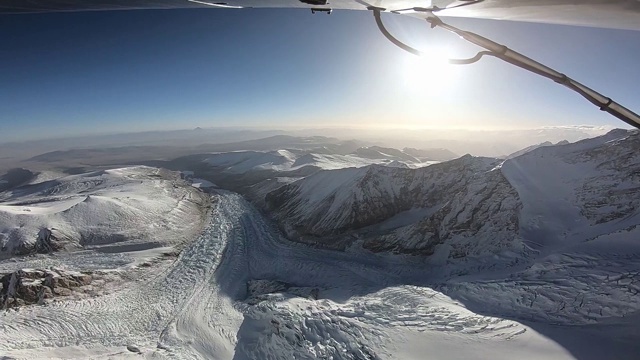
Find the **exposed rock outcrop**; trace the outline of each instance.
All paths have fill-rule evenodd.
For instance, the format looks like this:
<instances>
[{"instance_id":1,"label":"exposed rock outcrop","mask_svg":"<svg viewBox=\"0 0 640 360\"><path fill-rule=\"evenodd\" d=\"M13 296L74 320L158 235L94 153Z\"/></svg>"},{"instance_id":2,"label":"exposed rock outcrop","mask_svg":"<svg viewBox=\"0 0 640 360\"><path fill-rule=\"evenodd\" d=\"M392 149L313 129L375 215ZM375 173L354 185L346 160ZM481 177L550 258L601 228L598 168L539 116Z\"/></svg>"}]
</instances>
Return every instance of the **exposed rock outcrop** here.
<instances>
[{"instance_id":1,"label":"exposed rock outcrop","mask_svg":"<svg viewBox=\"0 0 640 360\"><path fill-rule=\"evenodd\" d=\"M272 296L277 296L277 294L287 293L288 294L300 297L317 300L319 297L319 288L303 287L297 287L291 284L279 281L259 279L260 280L251 280L247 282L247 297L246 302L250 304L256 304Z\"/></svg>"},{"instance_id":2,"label":"exposed rock outcrop","mask_svg":"<svg viewBox=\"0 0 640 360\"><path fill-rule=\"evenodd\" d=\"M5 274L0 277L0 305L2 309L7 309L23 305L38 304L42 304L48 299L58 296L68 296L77 291L81 291L83 286L90 285L93 279L92 275L88 273L75 272L58 269L22 269L11 273Z\"/></svg>"}]
</instances>

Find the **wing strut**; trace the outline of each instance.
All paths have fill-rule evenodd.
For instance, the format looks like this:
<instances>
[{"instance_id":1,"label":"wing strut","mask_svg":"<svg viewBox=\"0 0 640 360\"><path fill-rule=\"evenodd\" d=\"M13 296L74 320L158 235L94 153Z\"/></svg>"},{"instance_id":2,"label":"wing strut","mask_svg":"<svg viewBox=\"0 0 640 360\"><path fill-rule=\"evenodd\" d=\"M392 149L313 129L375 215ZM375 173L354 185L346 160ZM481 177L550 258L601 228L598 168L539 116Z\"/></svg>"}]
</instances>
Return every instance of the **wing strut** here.
<instances>
[{"instance_id":1,"label":"wing strut","mask_svg":"<svg viewBox=\"0 0 640 360\"><path fill-rule=\"evenodd\" d=\"M640 129L640 115L630 110L609 98L595 91L573 79L524 55L512 50L505 46L472 32L463 30L443 22L440 18L433 14L433 10L421 8L409 9L418 12L424 12L427 16L426 20L432 28L439 27L454 33L471 43L486 49L467 59L449 59L449 64L460 65L473 64L486 55L495 57L516 66L552 80L576 92L604 111L632 126ZM378 27L384 36L394 44L404 50L418 56L425 55L422 52L402 42L389 33L382 22L381 15L382 8L370 6L367 8L372 11Z\"/></svg>"}]
</instances>

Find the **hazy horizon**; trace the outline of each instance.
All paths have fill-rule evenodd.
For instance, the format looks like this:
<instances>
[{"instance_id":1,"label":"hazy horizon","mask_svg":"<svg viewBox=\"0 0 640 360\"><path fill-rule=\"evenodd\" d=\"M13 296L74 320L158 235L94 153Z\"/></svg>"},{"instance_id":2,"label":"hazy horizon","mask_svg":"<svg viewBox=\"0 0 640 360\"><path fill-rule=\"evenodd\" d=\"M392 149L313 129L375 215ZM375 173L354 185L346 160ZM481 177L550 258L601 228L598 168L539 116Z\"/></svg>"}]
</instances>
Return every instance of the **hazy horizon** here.
<instances>
[{"instance_id":1,"label":"hazy horizon","mask_svg":"<svg viewBox=\"0 0 640 360\"><path fill-rule=\"evenodd\" d=\"M530 146L548 142L556 143L564 140L572 142L605 134L614 127L598 126L575 126L543 127L530 129L492 130L454 129L416 129L410 130L399 128L394 129L334 127L315 128L307 127L292 128L242 127L209 127L173 130L158 130L154 131L107 133L77 136L53 137L16 142L0 143L0 167L6 169L19 166L22 162L36 156L50 152L83 149L111 149L129 147L141 148L140 154L132 154L134 158L142 156L152 157L155 152L164 159L202 152L200 146L220 144L239 144L231 150L245 150L241 144L280 135L299 137L321 136L342 141L358 141L364 146L380 146L401 149L405 148L428 149L445 149L459 156L470 154L476 156L503 157ZM144 148L157 150L148 153ZM282 148L287 148L286 143Z\"/></svg>"},{"instance_id":2,"label":"hazy horizon","mask_svg":"<svg viewBox=\"0 0 640 360\"><path fill-rule=\"evenodd\" d=\"M95 137L158 133L185 132L201 130L246 131L250 132L259 131L277 131L293 133L327 133L336 132L333 136L340 137L345 131L355 131L367 133L384 132L403 132L430 131L439 133L498 132L525 132L545 130L569 131L585 131L591 133L600 134L617 128L626 129L633 129L633 127L620 122L619 126L586 124L576 125L566 125L530 127L506 127L502 128L482 127L445 127L423 126L363 126L341 125L301 125L289 124L277 126L267 124L259 125L200 125L192 127L183 127L177 126L168 128L164 127L128 130L124 129L116 129L109 131L88 131L77 133L54 134L44 133L34 133L30 136L16 137L0 137L0 145L48 140L73 139L88 137Z\"/></svg>"}]
</instances>

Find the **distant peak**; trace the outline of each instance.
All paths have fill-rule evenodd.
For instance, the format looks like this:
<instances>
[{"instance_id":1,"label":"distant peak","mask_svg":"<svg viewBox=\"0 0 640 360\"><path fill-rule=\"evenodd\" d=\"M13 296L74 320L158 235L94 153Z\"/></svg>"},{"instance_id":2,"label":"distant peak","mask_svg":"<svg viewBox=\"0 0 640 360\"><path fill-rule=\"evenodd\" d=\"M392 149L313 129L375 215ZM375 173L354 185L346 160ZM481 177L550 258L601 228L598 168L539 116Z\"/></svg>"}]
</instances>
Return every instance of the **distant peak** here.
<instances>
[{"instance_id":1,"label":"distant peak","mask_svg":"<svg viewBox=\"0 0 640 360\"><path fill-rule=\"evenodd\" d=\"M617 128L608 132L606 135L611 136L623 136L627 135L633 131L634 130L630 130Z\"/></svg>"}]
</instances>

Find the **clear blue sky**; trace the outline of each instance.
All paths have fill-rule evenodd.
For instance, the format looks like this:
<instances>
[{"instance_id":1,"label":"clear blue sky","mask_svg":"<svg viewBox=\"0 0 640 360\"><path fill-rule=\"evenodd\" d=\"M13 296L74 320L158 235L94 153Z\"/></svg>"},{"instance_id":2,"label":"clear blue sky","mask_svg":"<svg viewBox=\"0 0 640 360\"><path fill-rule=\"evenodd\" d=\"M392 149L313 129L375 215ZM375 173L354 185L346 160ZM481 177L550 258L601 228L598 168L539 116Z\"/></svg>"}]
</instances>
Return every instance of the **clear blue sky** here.
<instances>
[{"instance_id":1,"label":"clear blue sky","mask_svg":"<svg viewBox=\"0 0 640 360\"><path fill-rule=\"evenodd\" d=\"M0 142L36 137L203 126L273 125L322 126L330 125L523 127L584 124L624 126L572 92L546 80L490 58L470 66L445 71L435 70L435 78L421 80L425 87L410 83L414 68L408 66L410 56L388 42L377 29L370 13L349 11L313 15L307 10L276 10L254 9L238 10L204 9L196 10L94 12L0 16ZM640 111L640 32L505 22L455 19L454 24L496 39L582 81L636 111ZM424 49L447 47L454 55L473 55L475 48L442 31L430 30L418 20L386 14L388 25L397 36Z\"/></svg>"}]
</instances>

